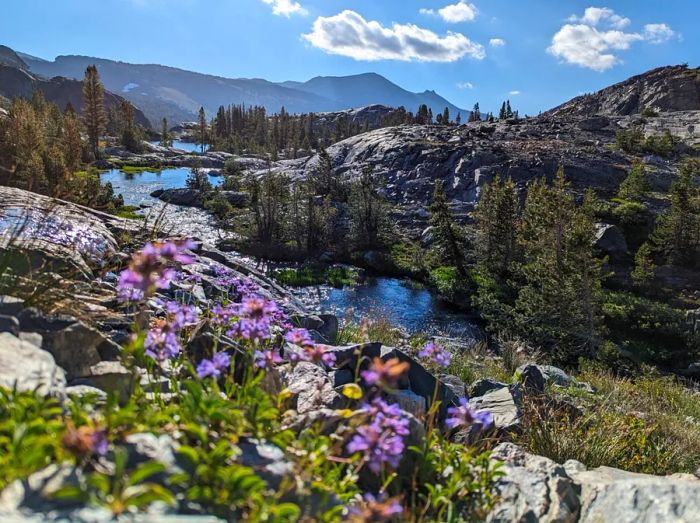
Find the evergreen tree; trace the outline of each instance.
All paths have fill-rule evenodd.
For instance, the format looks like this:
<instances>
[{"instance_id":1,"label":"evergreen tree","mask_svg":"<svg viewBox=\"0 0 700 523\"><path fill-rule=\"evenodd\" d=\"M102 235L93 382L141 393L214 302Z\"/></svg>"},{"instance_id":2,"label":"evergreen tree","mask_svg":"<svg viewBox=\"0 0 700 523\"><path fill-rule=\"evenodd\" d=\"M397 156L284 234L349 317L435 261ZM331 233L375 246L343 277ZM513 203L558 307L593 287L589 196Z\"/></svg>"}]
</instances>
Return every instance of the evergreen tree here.
<instances>
[{"instance_id":1,"label":"evergreen tree","mask_svg":"<svg viewBox=\"0 0 700 523\"><path fill-rule=\"evenodd\" d=\"M462 118L461 116L461 112L458 112L458 113L455 119L455 124L459 126L461 123Z\"/></svg>"},{"instance_id":2,"label":"evergreen tree","mask_svg":"<svg viewBox=\"0 0 700 523\"><path fill-rule=\"evenodd\" d=\"M670 193L672 207L659 217L653 236L654 243L659 247L669 262L675 265L682 265L693 266L697 263L700 244L700 197L698 189L693 182L693 177L697 175L699 170L696 163L690 160L685 160L679 170L679 177L672 185Z\"/></svg>"},{"instance_id":3,"label":"evergreen tree","mask_svg":"<svg viewBox=\"0 0 700 523\"><path fill-rule=\"evenodd\" d=\"M105 129L106 120L104 104L104 88L100 80L99 74L95 65L89 65L85 72L82 89L84 101L83 116L83 121L92 153L95 158L99 158L99 139Z\"/></svg>"},{"instance_id":4,"label":"evergreen tree","mask_svg":"<svg viewBox=\"0 0 700 523\"><path fill-rule=\"evenodd\" d=\"M445 107L443 111L441 120L443 125L449 125L450 123L450 117L449 108Z\"/></svg>"},{"instance_id":5,"label":"evergreen tree","mask_svg":"<svg viewBox=\"0 0 700 523\"><path fill-rule=\"evenodd\" d=\"M449 265L456 267L461 274L466 274L464 249L463 248L464 240L458 226L454 222L442 184L439 179L435 184L433 199L430 208L431 213L430 222L433 228L433 250L439 259L441 264Z\"/></svg>"},{"instance_id":6,"label":"evergreen tree","mask_svg":"<svg viewBox=\"0 0 700 523\"><path fill-rule=\"evenodd\" d=\"M389 228L386 203L379 193L380 182L377 176L375 176L373 167L368 165L364 167L360 178L353 183L350 188L349 205L349 212L353 242L355 248L363 250L370 250L378 248L384 245Z\"/></svg>"},{"instance_id":7,"label":"evergreen tree","mask_svg":"<svg viewBox=\"0 0 700 523\"><path fill-rule=\"evenodd\" d=\"M248 181L248 191L250 195L251 227L251 236L263 244L268 245L279 242L283 233L283 220L289 199L289 179L285 176L268 171L268 173L260 179L254 176L250 177Z\"/></svg>"},{"instance_id":8,"label":"evergreen tree","mask_svg":"<svg viewBox=\"0 0 700 523\"><path fill-rule=\"evenodd\" d=\"M205 111L203 107L200 107L198 114L197 130L195 139L195 143L200 146L202 154L204 152L206 147L209 142L208 137L208 128Z\"/></svg>"},{"instance_id":9,"label":"evergreen tree","mask_svg":"<svg viewBox=\"0 0 700 523\"><path fill-rule=\"evenodd\" d=\"M503 120L507 118L507 115L506 102L504 101L501 107L499 114L499 120Z\"/></svg>"},{"instance_id":10,"label":"evergreen tree","mask_svg":"<svg viewBox=\"0 0 700 523\"><path fill-rule=\"evenodd\" d=\"M120 108L121 118L122 123L121 140L122 145L130 152L138 153L142 151L142 134L136 125L134 119L134 112L133 105L127 101L122 101Z\"/></svg>"},{"instance_id":11,"label":"evergreen tree","mask_svg":"<svg viewBox=\"0 0 700 523\"><path fill-rule=\"evenodd\" d=\"M513 118L514 114L511 107L510 102L508 99L506 102L505 114L505 118L508 119Z\"/></svg>"},{"instance_id":12,"label":"evergreen tree","mask_svg":"<svg viewBox=\"0 0 700 523\"><path fill-rule=\"evenodd\" d=\"M645 242L640 247L635 255L634 262L634 267L631 276L635 286L642 287L646 287L654 280L656 267L653 260L652 253L652 249L649 243Z\"/></svg>"},{"instance_id":13,"label":"evergreen tree","mask_svg":"<svg viewBox=\"0 0 700 523\"><path fill-rule=\"evenodd\" d=\"M618 197L626 200L641 201L646 197L650 189L649 185L646 178L646 174L644 164L640 161L635 161L628 175L621 184L618 193Z\"/></svg>"},{"instance_id":14,"label":"evergreen tree","mask_svg":"<svg viewBox=\"0 0 700 523\"><path fill-rule=\"evenodd\" d=\"M595 258L592 246L595 236L594 224L588 213L575 206L561 167L553 186L549 188L543 180L535 181L529 189L518 238L523 260L520 270L521 283L514 309L516 328L520 334L540 346L555 353L562 361L575 362L578 355L591 353L598 343L601 303L601 262Z\"/></svg>"},{"instance_id":15,"label":"evergreen tree","mask_svg":"<svg viewBox=\"0 0 700 523\"><path fill-rule=\"evenodd\" d=\"M477 122L481 120L481 114L480 109L478 101L474 106L471 114L469 120L471 122Z\"/></svg>"},{"instance_id":16,"label":"evergreen tree","mask_svg":"<svg viewBox=\"0 0 700 523\"><path fill-rule=\"evenodd\" d=\"M168 128L168 123L167 118L163 117L161 122L160 145L164 147L172 147L173 141Z\"/></svg>"},{"instance_id":17,"label":"evergreen tree","mask_svg":"<svg viewBox=\"0 0 700 523\"><path fill-rule=\"evenodd\" d=\"M80 123L74 112L71 108L66 107L63 117L62 139L63 151L66 167L70 173L76 172L80 166L82 154L82 141L80 133Z\"/></svg>"}]
</instances>

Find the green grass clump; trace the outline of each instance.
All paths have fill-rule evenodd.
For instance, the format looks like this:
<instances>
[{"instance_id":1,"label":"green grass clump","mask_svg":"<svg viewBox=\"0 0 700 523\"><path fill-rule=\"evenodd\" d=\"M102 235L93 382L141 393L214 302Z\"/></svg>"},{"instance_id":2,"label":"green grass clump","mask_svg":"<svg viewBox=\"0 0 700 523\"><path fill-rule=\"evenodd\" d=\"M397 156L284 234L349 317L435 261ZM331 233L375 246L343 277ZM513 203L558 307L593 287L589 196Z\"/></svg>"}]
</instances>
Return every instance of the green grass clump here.
<instances>
[{"instance_id":1,"label":"green grass clump","mask_svg":"<svg viewBox=\"0 0 700 523\"><path fill-rule=\"evenodd\" d=\"M124 165L120 167L120 171L126 174L141 174L145 172L157 173L162 171L162 167L146 166Z\"/></svg>"},{"instance_id":2,"label":"green grass clump","mask_svg":"<svg viewBox=\"0 0 700 523\"><path fill-rule=\"evenodd\" d=\"M406 339L405 334L399 329L387 318L380 315L371 315L373 319L366 318L359 323L350 320L343 322L339 330L337 340L338 345L344 345L357 343L374 342L379 342L387 346L397 346L403 343Z\"/></svg>"},{"instance_id":3,"label":"green grass clump","mask_svg":"<svg viewBox=\"0 0 700 523\"><path fill-rule=\"evenodd\" d=\"M139 207L135 206L125 205L116 211L116 216L123 218L130 219L144 219L144 216L138 213Z\"/></svg>"},{"instance_id":4,"label":"green grass clump","mask_svg":"<svg viewBox=\"0 0 700 523\"><path fill-rule=\"evenodd\" d=\"M295 287L299 287L326 284L336 288L340 288L357 283L359 276L358 270L348 267L341 266L333 267L310 267L305 267L281 269L274 271L272 275L280 284Z\"/></svg>"}]
</instances>

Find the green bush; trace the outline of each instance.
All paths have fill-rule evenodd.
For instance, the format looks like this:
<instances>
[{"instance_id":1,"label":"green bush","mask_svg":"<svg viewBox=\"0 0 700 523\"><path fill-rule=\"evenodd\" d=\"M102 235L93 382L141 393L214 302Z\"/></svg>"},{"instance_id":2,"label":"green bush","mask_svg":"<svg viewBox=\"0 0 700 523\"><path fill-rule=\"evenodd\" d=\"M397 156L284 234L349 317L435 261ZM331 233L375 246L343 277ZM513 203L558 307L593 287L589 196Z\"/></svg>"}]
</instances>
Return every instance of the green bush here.
<instances>
[{"instance_id":1,"label":"green bush","mask_svg":"<svg viewBox=\"0 0 700 523\"><path fill-rule=\"evenodd\" d=\"M461 301L468 292L469 294L470 286L469 281L462 275L456 267L442 266L430 271L429 283L435 288L440 295L446 299L454 302Z\"/></svg>"},{"instance_id":2,"label":"green bush","mask_svg":"<svg viewBox=\"0 0 700 523\"><path fill-rule=\"evenodd\" d=\"M278 282L284 285L295 287L300 287L325 284L338 288L357 283L359 275L358 271L353 268L344 266L328 267L310 267L280 269L274 271L272 275Z\"/></svg>"}]
</instances>

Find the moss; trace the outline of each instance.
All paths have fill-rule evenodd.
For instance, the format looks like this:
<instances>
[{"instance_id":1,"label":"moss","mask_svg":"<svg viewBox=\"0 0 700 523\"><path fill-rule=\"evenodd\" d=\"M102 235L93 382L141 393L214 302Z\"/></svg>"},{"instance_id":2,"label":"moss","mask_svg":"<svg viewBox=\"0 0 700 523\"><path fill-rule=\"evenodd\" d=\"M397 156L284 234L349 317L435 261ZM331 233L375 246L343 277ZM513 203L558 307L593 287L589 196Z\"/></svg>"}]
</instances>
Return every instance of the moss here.
<instances>
[{"instance_id":1,"label":"moss","mask_svg":"<svg viewBox=\"0 0 700 523\"><path fill-rule=\"evenodd\" d=\"M282 269L274 271L272 275L278 282L284 285L295 287L301 287L314 285L327 284L337 288L357 283L359 276L358 270L352 268L343 266L329 267L310 267L306 267Z\"/></svg>"}]
</instances>

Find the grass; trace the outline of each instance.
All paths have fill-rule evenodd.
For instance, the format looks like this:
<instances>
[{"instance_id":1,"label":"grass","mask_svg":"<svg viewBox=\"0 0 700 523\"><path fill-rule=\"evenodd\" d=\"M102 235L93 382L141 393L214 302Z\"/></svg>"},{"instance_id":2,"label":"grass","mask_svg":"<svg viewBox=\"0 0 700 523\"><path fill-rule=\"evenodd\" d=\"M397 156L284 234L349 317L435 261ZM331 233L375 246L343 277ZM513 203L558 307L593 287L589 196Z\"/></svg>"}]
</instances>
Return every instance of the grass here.
<instances>
[{"instance_id":1,"label":"grass","mask_svg":"<svg viewBox=\"0 0 700 523\"><path fill-rule=\"evenodd\" d=\"M145 172L157 173L162 171L163 169L162 167L144 166L124 165L120 167L120 171L126 174L141 174Z\"/></svg>"},{"instance_id":2,"label":"grass","mask_svg":"<svg viewBox=\"0 0 700 523\"><path fill-rule=\"evenodd\" d=\"M357 283L359 275L358 270L348 267L341 266L331 267L310 267L280 269L274 271L272 275L280 284L295 287L300 287L324 284L332 285L332 287L339 288Z\"/></svg>"},{"instance_id":3,"label":"grass","mask_svg":"<svg viewBox=\"0 0 700 523\"><path fill-rule=\"evenodd\" d=\"M140 208L136 206L126 205L116 211L116 216L123 218L130 219L144 219L143 215L136 213Z\"/></svg>"},{"instance_id":4,"label":"grass","mask_svg":"<svg viewBox=\"0 0 700 523\"><path fill-rule=\"evenodd\" d=\"M347 345L356 343L375 342L379 342L387 346L397 346L405 342L406 338L405 334L399 329L395 327L391 321L384 317L380 316L375 319L371 319L366 318L360 322L344 321L339 330L337 340L338 345Z\"/></svg>"}]
</instances>

